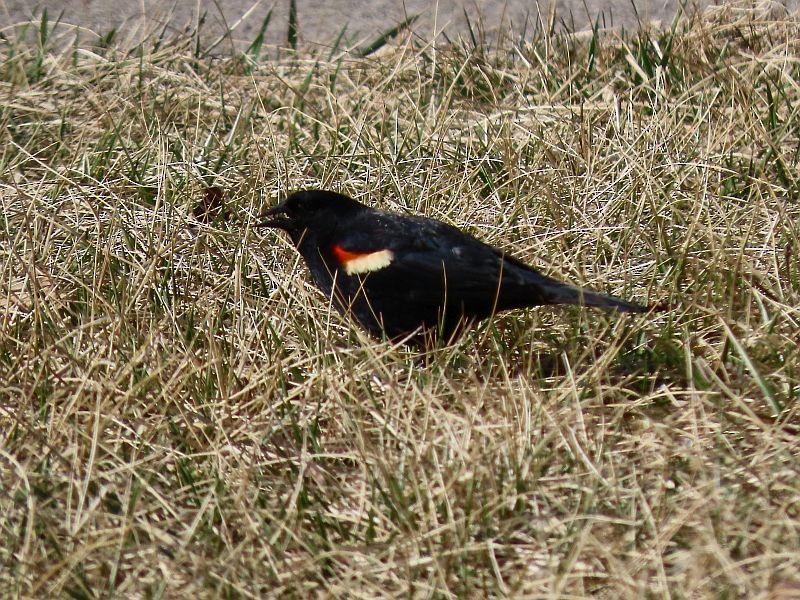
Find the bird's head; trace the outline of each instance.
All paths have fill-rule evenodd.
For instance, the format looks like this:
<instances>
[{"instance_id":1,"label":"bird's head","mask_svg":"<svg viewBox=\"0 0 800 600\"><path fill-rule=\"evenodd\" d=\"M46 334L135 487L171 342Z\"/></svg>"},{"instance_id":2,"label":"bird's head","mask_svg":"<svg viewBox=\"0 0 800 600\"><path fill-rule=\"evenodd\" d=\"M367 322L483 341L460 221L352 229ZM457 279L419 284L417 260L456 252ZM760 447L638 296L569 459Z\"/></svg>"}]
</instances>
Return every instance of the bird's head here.
<instances>
[{"instance_id":1,"label":"bird's head","mask_svg":"<svg viewBox=\"0 0 800 600\"><path fill-rule=\"evenodd\" d=\"M292 193L281 203L259 216L257 227L271 227L286 231L297 246L305 236L307 231L313 233L320 230L333 230L342 219L349 217L354 211L364 210L365 206L346 196L335 192L320 190L309 190Z\"/></svg>"}]
</instances>

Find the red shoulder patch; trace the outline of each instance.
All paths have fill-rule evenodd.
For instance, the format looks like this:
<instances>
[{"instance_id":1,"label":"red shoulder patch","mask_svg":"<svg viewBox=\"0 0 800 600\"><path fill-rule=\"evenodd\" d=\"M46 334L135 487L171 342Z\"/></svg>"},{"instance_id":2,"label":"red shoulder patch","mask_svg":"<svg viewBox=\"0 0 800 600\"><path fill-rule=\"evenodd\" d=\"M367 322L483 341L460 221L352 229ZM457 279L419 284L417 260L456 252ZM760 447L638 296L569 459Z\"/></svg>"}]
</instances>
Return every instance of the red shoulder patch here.
<instances>
[{"instance_id":1,"label":"red shoulder patch","mask_svg":"<svg viewBox=\"0 0 800 600\"><path fill-rule=\"evenodd\" d=\"M349 251L337 244L333 246L332 250L335 257L339 262L340 264L344 265L351 261L363 256L370 254L371 253L362 253Z\"/></svg>"},{"instance_id":2,"label":"red shoulder patch","mask_svg":"<svg viewBox=\"0 0 800 600\"><path fill-rule=\"evenodd\" d=\"M350 251L335 243L332 248L332 252L335 258L345 270L348 275L351 275L379 270L390 265L394 257L393 253L387 249L368 252L356 252Z\"/></svg>"}]
</instances>

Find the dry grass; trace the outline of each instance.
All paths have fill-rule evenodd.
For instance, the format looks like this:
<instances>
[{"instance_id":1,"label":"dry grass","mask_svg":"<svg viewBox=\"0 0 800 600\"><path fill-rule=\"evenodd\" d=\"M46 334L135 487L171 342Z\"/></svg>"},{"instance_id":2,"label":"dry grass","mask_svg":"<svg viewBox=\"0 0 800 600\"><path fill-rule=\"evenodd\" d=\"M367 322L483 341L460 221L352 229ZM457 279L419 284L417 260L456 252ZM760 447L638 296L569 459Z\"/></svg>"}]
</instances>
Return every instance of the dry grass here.
<instances>
[{"instance_id":1,"label":"dry grass","mask_svg":"<svg viewBox=\"0 0 800 600\"><path fill-rule=\"evenodd\" d=\"M763 6L724 8L677 22L671 32L641 31L626 35L538 35L527 40L433 45L410 39L359 59L342 52L251 50L249 54L216 56L199 53L192 40L149 43L136 49L65 42L72 30L50 25L4 32L0 56L2 216L0 283L0 591L4 597L417 597L790 598L800 580L800 479L798 472L800 249L798 190L800 83L800 20ZM639 301L669 302L671 312L637 318L571 308L510 313L428 357L372 339L327 308L284 238L252 230L252 217L286 191L307 186L330 187L382 207L423 213L465 228L554 274ZM225 189L225 208L207 223L194 218L209 185Z\"/></svg>"}]
</instances>

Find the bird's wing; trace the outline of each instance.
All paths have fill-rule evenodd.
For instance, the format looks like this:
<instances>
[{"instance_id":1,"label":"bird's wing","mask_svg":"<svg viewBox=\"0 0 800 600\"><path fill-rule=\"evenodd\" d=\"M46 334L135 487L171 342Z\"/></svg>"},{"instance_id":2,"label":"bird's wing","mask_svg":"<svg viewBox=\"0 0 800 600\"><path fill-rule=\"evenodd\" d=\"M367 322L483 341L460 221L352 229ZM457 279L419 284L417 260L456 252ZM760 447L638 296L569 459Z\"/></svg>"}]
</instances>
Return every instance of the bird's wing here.
<instances>
[{"instance_id":1,"label":"bird's wing","mask_svg":"<svg viewBox=\"0 0 800 600\"><path fill-rule=\"evenodd\" d=\"M391 289L398 293L408 293L425 302L458 303L464 311L480 314L513 308L547 304L579 304L639 312L648 308L621 299L559 281L543 274L522 262L454 227L431 219L385 214L350 229L337 243L333 253L339 253L348 274L370 274L370 278L383 289Z\"/></svg>"},{"instance_id":2,"label":"bird's wing","mask_svg":"<svg viewBox=\"0 0 800 600\"><path fill-rule=\"evenodd\" d=\"M332 248L332 254L349 275L370 273L370 279L380 281L382 285L390 284L396 290L406 289L432 302L442 302L443 298L453 298L468 306L476 304L486 305L498 291L501 275L505 286L512 285L515 279L519 285L523 284L516 261L511 270L504 272L507 265L500 251L447 224L423 218L392 215L377 218L373 217L368 221L358 223L338 237Z\"/></svg>"}]
</instances>

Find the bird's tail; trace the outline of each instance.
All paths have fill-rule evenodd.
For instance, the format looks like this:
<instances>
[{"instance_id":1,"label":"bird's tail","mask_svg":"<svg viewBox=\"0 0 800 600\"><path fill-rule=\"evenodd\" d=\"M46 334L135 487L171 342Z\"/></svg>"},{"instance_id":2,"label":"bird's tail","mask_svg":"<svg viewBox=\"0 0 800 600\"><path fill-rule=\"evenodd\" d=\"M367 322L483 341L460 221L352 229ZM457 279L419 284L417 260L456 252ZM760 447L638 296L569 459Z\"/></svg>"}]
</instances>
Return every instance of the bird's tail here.
<instances>
[{"instance_id":1,"label":"bird's tail","mask_svg":"<svg viewBox=\"0 0 800 600\"><path fill-rule=\"evenodd\" d=\"M614 296L603 294L587 289L548 279L547 281L539 283L542 294L548 304L570 304L613 309L624 312L648 312L649 307L624 300Z\"/></svg>"}]
</instances>

